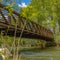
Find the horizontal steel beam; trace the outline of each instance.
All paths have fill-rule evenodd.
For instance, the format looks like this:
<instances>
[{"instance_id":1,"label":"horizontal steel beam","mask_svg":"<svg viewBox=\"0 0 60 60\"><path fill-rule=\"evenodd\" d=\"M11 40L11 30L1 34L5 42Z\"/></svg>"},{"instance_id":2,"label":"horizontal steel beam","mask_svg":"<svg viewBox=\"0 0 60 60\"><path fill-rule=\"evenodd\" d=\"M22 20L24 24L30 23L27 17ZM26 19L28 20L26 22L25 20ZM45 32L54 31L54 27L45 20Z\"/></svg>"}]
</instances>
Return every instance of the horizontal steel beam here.
<instances>
[{"instance_id":1,"label":"horizontal steel beam","mask_svg":"<svg viewBox=\"0 0 60 60\"><path fill-rule=\"evenodd\" d=\"M43 39L43 40L47 40L47 41L52 40L53 38L48 38L48 37L41 36L40 34L36 33L24 29L22 37L24 37L24 38L32 38L32 39ZM0 22L0 33L2 31L4 32L4 35L5 35L5 33L7 33L7 35L9 35L9 36L14 36L14 32L15 32L15 26L4 23L3 22ZM20 28L17 28L17 30L16 30L16 35L18 37L20 36L22 30ZM7 30L8 30L8 31ZM6 31L7 31L7 32Z\"/></svg>"}]
</instances>

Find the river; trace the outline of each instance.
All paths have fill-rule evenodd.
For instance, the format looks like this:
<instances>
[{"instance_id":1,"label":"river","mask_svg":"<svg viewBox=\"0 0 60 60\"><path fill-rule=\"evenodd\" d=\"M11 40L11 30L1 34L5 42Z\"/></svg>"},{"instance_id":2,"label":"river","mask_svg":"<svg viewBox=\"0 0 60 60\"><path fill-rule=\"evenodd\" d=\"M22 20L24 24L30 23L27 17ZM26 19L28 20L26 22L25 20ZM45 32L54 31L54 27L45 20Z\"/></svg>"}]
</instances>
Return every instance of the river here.
<instances>
[{"instance_id":1,"label":"river","mask_svg":"<svg viewBox=\"0 0 60 60\"><path fill-rule=\"evenodd\" d=\"M21 52L20 57L21 55L22 60L60 60L60 47L48 47L50 48L42 49L43 50L38 49L37 51L33 50L35 51L27 51Z\"/></svg>"},{"instance_id":2,"label":"river","mask_svg":"<svg viewBox=\"0 0 60 60\"><path fill-rule=\"evenodd\" d=\"M47 47L49 48L39 49L35 49L28 51L21 51L20 56L20 60L60 60L60 47ZM0 60L2 60L1 56L0 55ZM11 59L10 58L10 60L11 60Z\"/></svg>"}]
</instances>

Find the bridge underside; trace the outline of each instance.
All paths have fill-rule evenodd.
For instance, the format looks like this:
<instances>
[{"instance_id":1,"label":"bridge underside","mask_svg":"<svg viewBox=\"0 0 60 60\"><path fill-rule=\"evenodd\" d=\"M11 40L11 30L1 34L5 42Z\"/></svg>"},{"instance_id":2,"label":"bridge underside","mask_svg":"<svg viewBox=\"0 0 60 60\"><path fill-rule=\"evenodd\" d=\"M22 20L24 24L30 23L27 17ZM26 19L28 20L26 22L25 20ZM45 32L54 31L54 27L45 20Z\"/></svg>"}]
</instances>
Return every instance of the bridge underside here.
<instances>
[{"instance_id":1,"label":"bridge underside","mask_svg":"<svg viewBox=\"0 0 60 60\"><path fill-rule=\"evenodd\" d=\"M34 33L29 31L27 33L27 30L24 30L22 36L21 37L24 38L35 39L39 39L40 40L41 39L47 41L52 41L54 39L47 38ZM0 31L1 29L3 32L3 36L8 35L11 37L13 37L15 32L15 30L13 29L8 30L8 32L6 32L6 29L4 29L2 30L0 27ZM20 30L16 33L16 37L20 37L20 36L21 32L21 30Z\"/></svg>"},{"instance_id":2,"label":"bridge underside","mask_svg":"<svg viewBox=\"0 0 60 60\"><path fill-rule=\"evenodd\" d=\"M16 32L16 37L20 37L22 29L21 31L21 29L17 27L17 29L15 29L15 26L4 23L0 22L0 34L2 31L4 36L7 35L11 36L11 37L15 35L15 30ZM48 41L52 41L53 39L52 38L48 38L40 35L40 34L29 31L24 29L24 30L21 37L25 38L36 39L40 40L41 39ZM9 26L9 27L8 28L8 26Z\"/></svg>"}]
</instances>

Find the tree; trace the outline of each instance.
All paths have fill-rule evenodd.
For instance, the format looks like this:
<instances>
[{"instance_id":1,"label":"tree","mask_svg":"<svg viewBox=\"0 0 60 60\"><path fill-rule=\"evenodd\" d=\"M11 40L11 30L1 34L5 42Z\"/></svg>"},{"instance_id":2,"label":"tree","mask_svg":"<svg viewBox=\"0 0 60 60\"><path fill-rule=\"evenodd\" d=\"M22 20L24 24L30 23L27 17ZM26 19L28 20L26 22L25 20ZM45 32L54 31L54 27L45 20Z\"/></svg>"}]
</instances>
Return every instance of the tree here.
<instances>
[{"instance_id":1,"label":"tree","mask_svg":"<svg viewBox=\"0 0 60 60\"><path fill-rule=\"evenodd\" d=\"M20 12L22 16L23 16L35 22L38 22L37 18L34 18L37 17L38 14L39 14L38 11L36 11L35 9L34 10L32 5L28 5L27 7L24 8L21 8ZM36 12L36 13L35 13Z\"/></svg>"},{"instance_id":2,"label":"tree","mask_svg":"<svg viewBox=\"0 0 60 60\"><path fill-rule=\"evenodd\" d=\"M55 33L55 29L57 27L56 24L58 24L60 26L60 23L59 23L60 22L60 17L59 16L60 16L60 11L59 10L60 10L59 4L60 4L60 0L31 0L31 4L27 6L26 8L22 8L22 15L29 18L29 19L37 22L42 25L50 29L52 28ZM30 8L30 7L32 7ZM48 22L48 21L50 21ZM50 28L50 27L52 27Z\"/></svg>"}]
</instances>

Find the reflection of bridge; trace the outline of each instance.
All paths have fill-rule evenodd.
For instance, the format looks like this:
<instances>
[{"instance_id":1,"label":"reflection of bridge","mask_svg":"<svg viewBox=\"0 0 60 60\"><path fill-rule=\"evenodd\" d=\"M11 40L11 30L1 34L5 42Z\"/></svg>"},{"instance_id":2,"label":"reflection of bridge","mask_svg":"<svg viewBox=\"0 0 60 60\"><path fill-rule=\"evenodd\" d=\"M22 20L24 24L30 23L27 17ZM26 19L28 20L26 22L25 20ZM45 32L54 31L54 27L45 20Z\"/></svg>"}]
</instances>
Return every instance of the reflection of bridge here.
<instances>
[{"instance_id":1,"label":"reflection of bridge","mask_svg":"<svg viewBox=\"0 0 60 60\"><path fill-rule=\"evenodd\" d=\"M6 31L7 35L12 36L14 36L15 29L16 31L16 36L19 37L22 31L24 24L25 26L23 32L22 37L27 38L41 39L49 41L49 40L52 41L53 39L53 33L49 30L45 28L38 24L36 24L36 23L29 20L23 17L18 13L14 11L12 11L11 17L9 14L10 9L5 6L1 4L0 5L0 31L3 31L4 32L4 36ZM17 25L16 27L16 23L17 21ZM8 15L9 15L9 16L8 17ZM6 18L6 16L7 16L7 17ZM7 32L7 30L8 30L8 31Z\"/></svg>"}]
</instances>

